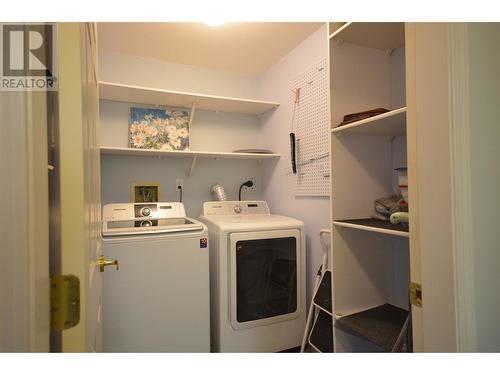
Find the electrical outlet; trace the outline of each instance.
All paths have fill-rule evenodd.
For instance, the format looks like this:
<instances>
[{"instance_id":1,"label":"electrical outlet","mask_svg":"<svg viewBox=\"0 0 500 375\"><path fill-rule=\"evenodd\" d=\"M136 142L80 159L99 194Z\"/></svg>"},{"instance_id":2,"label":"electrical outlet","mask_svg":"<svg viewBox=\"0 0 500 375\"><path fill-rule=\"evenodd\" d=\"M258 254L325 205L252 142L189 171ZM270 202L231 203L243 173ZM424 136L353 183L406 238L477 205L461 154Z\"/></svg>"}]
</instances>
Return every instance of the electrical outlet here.
<instances>
[{"instance_id":1,"label":"electrical outlet","mask_svg":"<svg viewBox=\"0 0 500 375\"><path fill-rule=\"evenodd\" d=\"M181 190L179 188L179 185L183 190L183 180L181 179L176 179L175 184L175 188L176 192L177 190Z\"/></svg>"},{"instance_id":2,"label":"electrical outlet","mask_svg":"<svg viewBox=\"0 0 500 375\"><path fill-rule=\"evenodd\" d=\"M251 180L253 182L253 186L251 187L244 186L243 188L246 190L255 191L256 182L255 177L245 177L245 178L244 182L245 181Z\"/></svg>"}]
</instances>

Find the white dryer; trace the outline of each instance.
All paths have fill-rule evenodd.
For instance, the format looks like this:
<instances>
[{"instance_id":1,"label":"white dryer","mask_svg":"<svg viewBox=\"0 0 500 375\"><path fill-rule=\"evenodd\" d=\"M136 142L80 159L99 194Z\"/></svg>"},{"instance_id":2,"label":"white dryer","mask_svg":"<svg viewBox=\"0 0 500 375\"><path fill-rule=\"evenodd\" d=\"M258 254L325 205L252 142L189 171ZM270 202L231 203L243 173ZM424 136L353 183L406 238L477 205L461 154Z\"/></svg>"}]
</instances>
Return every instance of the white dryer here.
<instances>
[{"instance_id":1,"label":"white dryer","mask_svg":"<svg viewBox=\"0 0 500 375\"><path fill-rule=\"evenodd\" d=\"M103 282L103 351L108 352L210 352L209 287L209 256L207 227L202 223L186 217L183 203L174 203L130 203L105 205L103 209L103 255L109 259L117 259L119 263L119 272L105 272Z\"/></svg>"},{"instance_id":2,"label":"white dryer","mask_svg":"<svg viewBox=\"0 0 500 375\"><path fill-rule=\"evenodd\" d=\"M211 336L211 347L213 352L276 352L300 346L306 319L305 294L305 243L304 224L300 221L292 218L270 214L267 203L263 201L220 201L222 202L204 202L203 215L198 219L208 225L210 240Z\"/></svg>"}]
</instances>

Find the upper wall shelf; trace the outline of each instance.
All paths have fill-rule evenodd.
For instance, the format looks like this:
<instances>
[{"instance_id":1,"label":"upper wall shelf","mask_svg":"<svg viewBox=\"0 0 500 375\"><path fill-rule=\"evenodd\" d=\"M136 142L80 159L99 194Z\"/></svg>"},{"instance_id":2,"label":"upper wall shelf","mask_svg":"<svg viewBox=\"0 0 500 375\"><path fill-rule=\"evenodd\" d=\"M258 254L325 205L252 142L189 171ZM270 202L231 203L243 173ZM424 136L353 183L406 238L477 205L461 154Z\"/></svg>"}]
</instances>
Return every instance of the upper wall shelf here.
<instances>
[{"instance_id":1,"label":"upper wall shelf","mask_svg":"<svg viewBox=\"0 0 500 375\"><path fill-rule=\"evenodd\" d=\"M280 157L280 154L241 153L231 152L221 152L199 151L172 151L148 149L141 149L122 147L101 147L101 154L124 155L149 156L182 157L189 158L196 157L218 159L222 158L239 159L267 159Z\"/></svg>"},{"instance_id":2,"label":"upper wall shelf","mask_svg":"<svg viewBox=\"0 0 500 375\"><path fill-rule=\"evenodd\" d=\"M259 115L279 106L279 103L254 100L200 94L136 86L99 81L100 99L141 104L191 108L194 106L198 110L208 110L246 114Z\"/></svg>"},{"instance_id":3,"label":"upper wall shelf","mask_svg":"<svg viewBox=\"0 0 500 375\"><path fill-rule=\"evenodd\" d=\"M381 136L398 136L406 134L406 107L396 109L379 115L338 127L332 129L332 133L343 134L357 134Z\"/></svg>"},{"instance_id":4,"label":"upper wall shelf","mask_svg":"<svg viewBox=\"0 0 500 375\"><path fill-rule=\"evenodd\" d=\"M172 151L162 150L138 149L123 147L101 147L100 150L102 155L120 155L143 156L172 157L191 158L191 165L187 175L191 177L198 158L223 159L238 159L257 160L278 158L282 155L278 154L241 153L231 152L220 152L198 151Z\"/></svg>"},{"instance_id":5,"label":"upper wall shelf","mask_svg":"<svg viewBox=\"0 0 500 375\"><path fill-rule=\"evenodd\" d=\"M405 44L405 28L404 23L394 23L362 22L353 22L347 23L337 29L330 35L330 39L342 41L363 46L387 51L391 51Z\"/></svg>"}]
</instances>

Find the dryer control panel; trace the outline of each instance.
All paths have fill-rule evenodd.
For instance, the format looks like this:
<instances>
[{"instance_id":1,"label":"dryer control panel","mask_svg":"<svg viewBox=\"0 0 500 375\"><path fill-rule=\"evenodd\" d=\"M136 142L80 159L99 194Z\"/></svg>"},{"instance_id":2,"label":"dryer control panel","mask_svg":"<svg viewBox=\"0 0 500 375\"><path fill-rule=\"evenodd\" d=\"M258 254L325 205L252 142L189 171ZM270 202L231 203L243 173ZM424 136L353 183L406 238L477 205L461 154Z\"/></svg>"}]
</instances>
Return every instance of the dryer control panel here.
<instances>
[{"instance_id":1,"label":"dryer control panel","mask_svg":"<svg viewBox=\"0 0 500 375\"><path fill-rule=\"evenodd\" d=\"M214 201L212 202L205 202L203 206L203 216L226 215L271 215L267 203L264 201Z\"/></svg>"}]
</instances>

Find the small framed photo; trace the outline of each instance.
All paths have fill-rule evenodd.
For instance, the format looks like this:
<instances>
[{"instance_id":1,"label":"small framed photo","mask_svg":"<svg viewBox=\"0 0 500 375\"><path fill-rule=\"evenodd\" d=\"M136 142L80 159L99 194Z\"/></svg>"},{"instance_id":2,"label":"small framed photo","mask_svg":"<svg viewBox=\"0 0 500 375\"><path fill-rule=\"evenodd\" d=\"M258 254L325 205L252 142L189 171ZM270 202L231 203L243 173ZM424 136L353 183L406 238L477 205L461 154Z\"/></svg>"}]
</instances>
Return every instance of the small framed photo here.
<instances>
[{"instance_id":1,"label":"small framed photo","mask_svg":"<svg viewBox=\"0 0 500 375\"><path fill-rule=\"evenodd\" d=\"M130 110L130 116L129 139L131 148L150 149L173 151L185 151L189 150L189 110L131 107Z\"/></svg>"}]
</instances>

